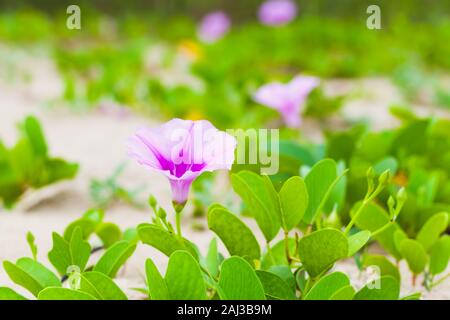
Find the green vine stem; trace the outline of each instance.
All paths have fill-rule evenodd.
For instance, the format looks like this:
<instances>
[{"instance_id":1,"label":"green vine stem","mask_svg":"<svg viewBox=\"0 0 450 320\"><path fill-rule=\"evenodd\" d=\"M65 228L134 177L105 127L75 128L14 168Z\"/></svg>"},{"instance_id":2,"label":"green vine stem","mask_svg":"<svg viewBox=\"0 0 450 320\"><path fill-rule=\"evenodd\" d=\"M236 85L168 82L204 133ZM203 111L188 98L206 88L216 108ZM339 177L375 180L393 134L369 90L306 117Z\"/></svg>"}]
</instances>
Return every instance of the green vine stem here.
<instances>
[{"instance_id":1,"label":"green vine stem","mask_svg":"<svg viewBox=\"0 0 450 320\"><path fill-rule=\"evenodd\" d=\"M368 189L365 197L360 206L349 222L344 231L344 234L348 234L351 229L360 215L368 204L370 203L379 195L386 185L389 178L389 170L385 171L380 175L378 185L374 191L373 182L372 172L369 168L368 175Z\"/></svg>"},{"instance_id":2,"label":"green vine stem","mask_svg":"<svg viewBox=\"0 0 450 320\"><path fill-rule=\"evenodd\" d=\"M290 255L289 248L289 240L288 231L285 230L284 233L284 239L285 249L285 253L288 263L288 265L291 265L292 259Z\"/></svg>"},{"instance_id":3,"label":"green vine stem","mask_svg":"<svg viewBox=\"0 0 450 320\"><path fill-rule=\"evenodd\" d=\"M176 214L175 216L176 220L176 229L177 235L181 238L182 238L181 225L181 214L184 208L186 203L182 204L180 204L173 202L173 206Z\"/></svg>"},{"instance_id":4,"label":"green vine stem","mask_svg":"<svg viewBox=\"0 0 450 320\"><path fill-rule=\"evenodd\" d=\"M371 237L375 237L376 236L384 231L392 225L393 225L395 221L390 221L378 229L374 231L371 235Z\"/></svg>"}]
</instances>

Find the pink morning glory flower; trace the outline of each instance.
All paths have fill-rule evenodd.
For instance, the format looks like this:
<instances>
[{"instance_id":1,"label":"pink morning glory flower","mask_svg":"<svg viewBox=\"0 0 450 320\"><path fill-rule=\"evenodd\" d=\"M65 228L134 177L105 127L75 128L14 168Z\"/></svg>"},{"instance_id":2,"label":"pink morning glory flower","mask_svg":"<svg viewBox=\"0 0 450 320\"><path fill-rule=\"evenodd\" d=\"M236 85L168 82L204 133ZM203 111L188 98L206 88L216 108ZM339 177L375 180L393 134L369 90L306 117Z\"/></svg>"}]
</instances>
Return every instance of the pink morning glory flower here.
<instances>
[{"instance_id":1,"label":"pink morning glory flower","mask_svg":"<svg viewBox=\"0 0 450 320\"><path fill-rule=\"evenodd\" d=\"M297 14L297 6L293 1L289 0L267 0L260 6L258 14L259 19L263 24L268 25L281 25L285 24L289 22L295 18Z\"/></svg>"},{"instance_id":2,"label":"pink morning glory flower","mask_svg":"<svg viewBox=\"0 0 450 320\"><path fill-rule=\"evenodd\" d=\"M298 127L301 123L300 114L305 104L306 99L309 94L319 83L319 79L314 77L304 76L297 76L288 83L273 82L260 87L254 95L253 98L256 102L276 110L280 113L284 121L288 127Z\"/></svg>"},{"instance_id":3,"label":"pink morning glory flower","mask_svg":"<svg viewBox=\"0 0 450 320\"><path fill-rule=\"evenodd\" d=\"M199 27L198 31L198 35L201 40L208 43L211 43L216 41L223 37L228 31L230 27L231 23L229 18L224 12L220 11L215 11L206 15L202 20Z\"/></svg>"},{"instance_id":4,"label":"pink morning glory flower","mask_svg":"<svg viewBox=\"0 0 450 320\"><path fill-rule=\"evenodd\" d=\"M173 119L155 128L143 128L137 131L129 140L128 145L129 155L142 165L150 169L158 171L165 175L168 179L172 190L173 202L182 205L186 203L190 187L193 181L204 172L222 169L230 170L234 160L234 152L236 145L236 139L232 136L215 128L209 121L203 120L196 121L177 119Z\"/></svg>"}]
</instances>

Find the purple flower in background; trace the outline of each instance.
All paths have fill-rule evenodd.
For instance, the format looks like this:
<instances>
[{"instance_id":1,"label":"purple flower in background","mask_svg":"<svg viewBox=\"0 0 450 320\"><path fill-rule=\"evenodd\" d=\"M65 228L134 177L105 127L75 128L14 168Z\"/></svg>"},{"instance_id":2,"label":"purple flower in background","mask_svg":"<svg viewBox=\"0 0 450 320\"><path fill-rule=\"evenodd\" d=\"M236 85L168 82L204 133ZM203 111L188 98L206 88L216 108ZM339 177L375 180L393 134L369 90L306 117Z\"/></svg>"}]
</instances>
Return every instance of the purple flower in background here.
<instances>
[{"instance_id":1,"label":"purple flower in background","mask_svg":"<svg viewBox=\"0 0 450 320\"><path fill-rule=\"evenodd\" d=\"M268 25L281 25L285 24L289 22L295 18L297 14L297 6L293 1L289 0L268 0L261 5L258 13L259 19L263 24Z\"/></svg>"},{"instance_id":2,"label":"purple flower in background","mask_svg":"<svg viewBox=\"0 0 450 320\"><path fill-rule=\"evenodd\" d=\"M288 127L298 127L301 123L300 114L304 106L306 99L309 94L319 83L319 79L314 77L304 76L298 76L286 84L275 82L267 84L259 88L253 97L256 102L279 111L284 121Z\"/></svg>"},{"instance_id":3,"label":"purple flower in background","mask_svg":"<svg viewBox=\"0 0 450 320\"><path fill-rule=\"evenodd\" d=\"M201 40L205 42L210 43L214 42L223 37L228 31L230 27L231 23L229 18L224 12L220 11L215 11L206 15L202 20L198 30L198 35Z\"/></svg>"},{"instance_id":4,"label":"purple flower in background","mask_svg":"<svg viewBox=\"0 0 450 320\"><path fill-rule=\"evenodd\" d=\"M111 116L121 120L131 115L131 113L130 109L123 106L114 102L109 101L105 101L100 103L98 107L98 111L102 114L106 116Z\"/></svg>"},{"instance_id":5,"label":"purple flower in background","mask_svg":"<svg viewBox=\"0 0 450 320\"><path fill-rule=\"evenodd\" d=\"M169 179L174 203L183 205L187 200L190 187L193 181L201 174L206 171L212 171L222 169L230 169L234 161L234 150L236 146L236 139L230 135L215 128L209 121L203 120L196 121L173 119L155 128L144 128L139 130L130 139L128 145L129 155L142 165L162 173Z\"/></svg>"}]
</instances>

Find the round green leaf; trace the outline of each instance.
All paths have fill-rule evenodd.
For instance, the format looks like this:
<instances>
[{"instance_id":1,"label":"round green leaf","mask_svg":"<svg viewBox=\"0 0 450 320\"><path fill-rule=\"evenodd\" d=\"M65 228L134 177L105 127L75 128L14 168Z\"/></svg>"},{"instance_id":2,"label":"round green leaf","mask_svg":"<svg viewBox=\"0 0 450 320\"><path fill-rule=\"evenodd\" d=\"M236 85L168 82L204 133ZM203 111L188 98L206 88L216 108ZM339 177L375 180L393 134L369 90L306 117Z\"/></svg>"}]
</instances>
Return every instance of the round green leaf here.
<instances>
[{"instance_id":1,"label":"round green leaf","mask_svg":"<svg viewBox=\"0 0 450 320\"><path fill-rule=\"evenodd\" d=\"M205 264L209 272L212 277L217 277L219 273L219 268L221 261L221 257L219 251L218 252L217 242L216 238L213 238L210 243L205 261Z\"/></svg>"},{"instance_id":2,"label":"round green leaf","mask_svg":"<svg viewBox=\"0 0 450 320\"><path fill-rule=\"evenodd\" d=\"M396 279L391 276L382 276L379 280L379 284L378 288L373 284L375 283L368 284L356 293L353 299L356 300L398 300L400 292L400 283Z\"/></svg>"},{"instance_id":3,"label":"round green leaf","mask_svg":"<svg viewBox=\"0 0 450 320\"><path fill-rule=\"evenodd\" d=\"M341 288L334 292L329 299L330 300L352 300L355 294L355 289L350 285L349 285Z\"/></svg>"},{"instance_id":4,"label":"round green leaf","mask_svg":"<svg viewBox=\"0 0 450 320\"><path fill-rule=\"evenodd\" d=\"M449 214L445 212L440 213L436 214L429 218L419 232L416 239L422 244L427 252L431 246L439 239L440 234L446 230L448 225L449 219Z\"/></svg>"},{"instance_id":5,"label":"round green leaf","mask_svg":"<svg viewBox=\"0 0 450 320\"><path fill-rule=\"evenodd\" d=\"M86 239L95 231L96 226L96 222L90 219L82 217L82 218L76 220L69 224L66 228L63 235L66 241L70 241L73 232L77 227L81 228L83 234L83 238Z\"/></svg>"},{"instance_id":6,"label":"round green leaf","mask_svg":"<svg viewBox=\"0 0 450 320\"><path fill-rule=\"evenodd\" d=\"M307 293L304 298L304 300L326 300L330 299L332 295L342 288L351 284L348 278L344 273L340 272L334 272L323 277L318 280L314 285Z\"/></svg>"},{"instance_id":7,"label":"round green leaf","mask_svg":"<svg viewBox=\"0 0 450 320\"><path fill-rule=\"evenodd\" d=\"M242 199L255 219L259 227L263 233L267 241L271 241L276 235L280 229L279 216L279 205L278 196L271 183L266 176L262 177L250 171L240 171L239 173L231 175L231 182L234 190Z\"/></svg>"},{"instance_id":8,"label":"round green leaf","mask_svg":"<svg viewBox=\"0 0 450 320\"><path fill-rule=\"evenodd\" d=\"M433 246L431 247L430 252L429 270L431 274L436 275L446 270L450 257L450 236L444 234L439 240L435 242Z\"/></svg>"},{"instance_id":9,"label":"round green leaf","mask_svg":"<svg viewBox=\"0 0 450 320\"><path fill-rule=\"evenodd\" d=\"M275 265L270 267L267 271L274 274L278 276L290 287L292 291L295 291L296 285L296 280L294 275L292 272L291 268L287 265Z\"/></svg>"},{"instance_id":10,"label":"round green leaf","mask_svg":"<svg viewBox=\"0 0 450 320\"><path fill-rule=\"evenodd\" d=\"M198 263L188 251L175 251L170 257L165 277L165 281L167 286L170 297L175 300L202 300L206 299L206 287L200 267Z\"/></svg>"},{"instance_id":11,"label":"round green leaf","mask_svg":"<svg viewBox=\"0 0 450 320\"><path fill-rule=\"evenodd\" d=\"M419 274L424 271L425 267L427 263L427 255L424 248L421 243L415 240L409 239L404 239L400 245L400 251L402 255L406 260L411 271L415 274Z\"/></svg>"},{"instance_id":12,"label":"round green leaf","mask_svg":"<svg viewBox=\"0 0 450 320\"><path fill-rule=\"evenodd\" d=\"M265 294L269 299L286 300L295 300L296 298L294 292L284 280L277 275L273 273L261 270L257 270L256 273L263 286Z\"/></svg>"},{"instance_id":13,"label":"round green leaf","mask_svg":"<svg viewBox=\"0 0 450 320\"><path fill-rule=\"evenodd\" d=\"M0 287L0 301L5 300L27 300L27 299L13 290L9 288L5 287Z\"/></svg>"},{"instance_id":14,"label":"round green leaf","mask_svg":"<svg viewBox=\"0 0 450 320\"><path fill-rule=\"evenodd\" d=\"M380 255L365 255L363 261L363 266L366 268L370 266L376 266L379 268L381 276L388 275L393 277L400 282L401 279L400 274L398 269L392 262L387 259L387 257Z\"/></svg>"},{"instance_id":15,"label":"round green leaf","mask_svg":"<svg viewBox=\"0 0 450 320\"><path fill-rule=\"evenodd\" d=\"M338 230L334 229L321 229L310 234L300 239L298 246L299 255L304 267L312 278L316 277L329 268L338 260L347 256L348 252L348 241L344 234Z\"/></svg>"},{"instance_id":16,"label":"round green leaf","mask_svg":"<svg viewBox=\"0 0 450 320\"><path fill-rule=\"evenodd\" d=\"M151 259L147 259L145 266L147 280L147 284L150 298L153 300L169 300L170 298L168 289L164 279Z\"/></svg>"},{"instance_id":17,"label":"round green leaf","mask_svg":"<svg viewBox=\"0 0 450 320\"><path fill-rule=\"evenodd\" d=\"M39 293L38 299L41 300L96 300L95 297L87 293L80 291L66 288L50 287L43 290Z\"/></svg>"},{"instance_id":18,"label":"round green leaf","mask_svg":"<svg viewBox=\"0 0 450 320\"><path fill-rule=\"evenodd\" d=\"M116 224L108 222L103 222L98 225L95 231L97 235L102 241L105 248L109 247L118 241L122 238L122 233L120 229Z\"/></svg>"},{"instance_id":19,"label":"round green leaf","mask_svg":"<svg viewBox=\"0 0 450 320\"><path fill-rule=\"evenodd\" d=\"M362 230L367 230L371 232L374 232L385 225L390 222L389 217L387 213L383 208L378 205L373 203L369 203L368 205L364 207L357 219L354 221L357 227ZM383 248L392 255L398 260L401 260L401 255L397 249L394 238L394 234L397 232L402 234L406 236L402 229L396 224L398 223L394 223L383 231L375 236L374 239L378 241ZM361 204L361 202L357 202L351 212L354 214Z\"/></svg>"},{"instance_id":20,"label":"round green leaf","mask_svg":"<svg viewBox=\"0 0 450 320\"><path fill-rule=\"evenodd\" d=\"M115 284L113 280L104 274L96 271L81 273L80 290L93 296L97 299L102 300L127 300L126 296L120 288Z\"/></svg>"},{"instance_id":21,"label":"round green leaf","mask_svg":"<svg viewBox=\"0 0 450 320\"><path fill-rule=\"evenodd\" d=\"M337 169L336 162L331 159L323 159L315 164L305 178L305 182L309 198L307 209L303 217L303 221L308 224L311 224L319 213L325 204L329 194L337 181Z\"/></svg>"},{"instance_id":22,"label":"round green leaf","mask_svg":"<svg viewBox=\"0 0 450 320\"><path fill-rule=\"evenodd\" d=\"M248 262L239 257L232 257L222 262L221 271L219 278L219 287L220 289L219 294L223 300L265 300L264 288L254 270Z\"/></svg>"},{"instance_id":23,"label":"round green leaf","mask_svg":"<svg viewBox=\"0 0 450 320\"><path fill-rule=\"evenodd\" d=\"M291 230L299 224L303 217L305 213L306 209L308 205L308 195L305 183L303 179L297 176L295 176L288 179L283 185L279 193L280 202L281 208L281 220L284 230Z\"/></svg>"},{"instance_id":24,"label":"round green leaf","mask_svg":"<svg viewBox=\"0 0 450 320\"><path fill-rule=\"evenodd\" d=\"M174 252L178 250L186 250L195 256L197 256L196 252L193 251L191 247L187 245L187 241L181 240L175 235L165 230L158 226L150 224L142 224L138 226L138 233L139 237L143 243L147 244L155 248L163 253L168 256L170 256Z\"/></svg>"},{"instance_id":25,"label":"round green leaf","mask_svg":"<svg viewBox=\"0 0 450 320\"><path fill-rule=\"evenodd\" d=\"M210 229L216 233L225 245L230 254L240 256L245 258L252 262L252 260L260 258L260 247L254 235L250 229L235 215L222 208L214 208L208 212L208 225Z\"/></svg>"},{"instance_id":26,"label":"round green leaf","mask_svg":"<svg viewBox=\"0 0 450 320\"><path fill-rule=\"evenodd\" d=\"M136 248L136 244L131 244L127 241L123 240L116 243L106 250L94 267L93 271L101 272L110 277L114 278L120 268L134 252Z\"/></svg>"},{"instance_id":27,"label":"round green leaf","mask_svg":"<svg viewBox=\"0 0 450 320\"><path fill-rule=\"evenodd\" d=\"M352 256L360 250L369 240L371 236L371 232L367 230L364 230L359 232L348 237L348 245L349 249L348 256L350 257Z\"/></svg>"}]
</instances>

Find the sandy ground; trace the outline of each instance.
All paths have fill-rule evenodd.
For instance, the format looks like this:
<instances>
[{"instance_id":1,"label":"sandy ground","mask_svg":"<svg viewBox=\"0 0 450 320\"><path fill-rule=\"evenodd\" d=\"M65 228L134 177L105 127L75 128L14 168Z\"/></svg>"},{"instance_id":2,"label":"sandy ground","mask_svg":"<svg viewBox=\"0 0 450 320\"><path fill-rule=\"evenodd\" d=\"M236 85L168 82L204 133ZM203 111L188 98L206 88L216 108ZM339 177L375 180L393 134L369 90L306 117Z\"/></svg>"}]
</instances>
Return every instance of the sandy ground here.
<instances>
[{"instance_id":1,"label":"sandy ground","mask_svg":"<svg viewBox=\"0 0 450 320\"><path fill-rule=\"evenodd\" d=\"M56 71L50 61L43 60L39 64L31 63L29 69L35 81L27 84L0 82L0 137L8 143L12 143L16 136L16 123L20 121L28 114L35 114L42 122L52 154L80 163L81 167L78 177L72 181L37 191L13 210L0 212L0 261L7 260L14 261L20 257L30 254L25 238L26 231L32 231L36 238L40 261L48 265L46 254L51 248L51 231L62 232L67 224L78 217L86 210L92 206L88 190L90 178L107 178L119 164L127 160L125 145L126 140L139 126L156 124L157 119L147 119L134 115L130 115L123 119L115 116L94 112L87 114L76 114L66 109L48 109L43 106L48 99L59 95L61 85ZM388 111L386 102L401 102L401 97L395 88L385 79L366 79L361 81L333 80L326 83L327 91L331 93L359 92L357 96L349 102L344 109L345 116L353 120L363 118L370 119L378 129L395 124ZM144 277L143 273L144 261L150 256L163 271L168 259L150 247L141 244L124 269L120 272L117 280L120 286L133 298L141 298L140 294L131 289L142 285ZM170 210L170 191L167 181L161 175L149 172L130 161L121 179L126 185L132 186L147 185L147 192L155 195L162 206ZM117 223L123 228L135 226L150 219L150 212L119 204L107 211L105 220ZM189 217L185 217L183 225L185 235L199 245L200 250L205 253L213 233L205 231L193 231ZM433 299L450 299L450 280L430 293L425 293L424 298ZM353 262L342 262L335 268L347 271L356 285L360 276ZM0 286L10 286L26 296L30 296L26 291L12 283L1 267L0 274ZM410 286L410 281L403 281L402 293L406 294L417 291ZM401 269L405 280L411 276L403 263ZM48 198L48 193L57 195ZM256 226L250 220L249 225ZM431 112L441 112L432 109Z\"/></svg>"}]
</instances>

